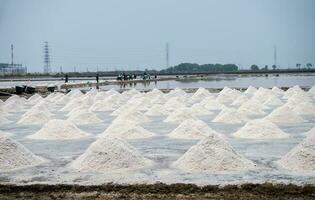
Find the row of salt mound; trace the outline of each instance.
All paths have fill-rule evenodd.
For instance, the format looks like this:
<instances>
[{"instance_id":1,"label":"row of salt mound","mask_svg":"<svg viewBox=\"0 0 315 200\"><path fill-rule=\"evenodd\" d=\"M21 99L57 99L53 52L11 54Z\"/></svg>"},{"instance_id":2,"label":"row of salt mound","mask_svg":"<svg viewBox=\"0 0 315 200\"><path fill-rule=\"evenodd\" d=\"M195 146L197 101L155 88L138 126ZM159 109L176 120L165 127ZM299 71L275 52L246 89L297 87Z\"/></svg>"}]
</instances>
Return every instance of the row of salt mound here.
<instances>
[{"instance_id":1,"label":"row of salt mound","mask_svg":"<svg viewBox=\"0 0 315 200\"><path fill-rule=\"evenodd\" d=\"M149 138L154 136L155 134L145 129L139 125L135 124L127 124L123 122L115 122L117 123L112 123L103 133L98 136L99 137L115 137L121 139L136 139Z\"/></svg>"},{"instance_id":2,"label":"row of salt mound","mask_svg":"<svg viewBox=\"0 0 315 200\"><path fill-rule=\"evenodd\" d=\"M211 121L213 122L217 122L222 123L235 124L244 123L248 121L249 120L246 116L235 109L233 108L225 108Z\"/></svg>"},{"instance_id":3,"label":"row of salt mound","mask_svg":"<svg viewBox=\"0 0 315 200\"><path fill-rule=\"evenodd\" d=\"M18 142L4 135L0 135L0 171L7 171L29 167L41 164L44 160L35 155Z\"/></svg>"},{"instance_id":4,"label":"row of salt mound","mask_svg":"<svg viewBox=\"0 0 315 200\"><path fill-rule=\"evenodd\" d=\"M229 143L222 137L216 134L212 134L193 146L183 155L176 161L173 164L174 167L188 171L193 172L216 173L227 173L246 170L254 168L255 164L251 161L245 158L233 150Z\"/></svg>"},{"instance_id":5,"label":"row of salt mound","mask_svg":"<svg viewBox=\"0 0 315 200\"><path fill-rule=\"evenodd\" d=\"M288 138L289 136L288 134L284 132L273 123L268 120L264 119L255 119L257 120L252 120L248 122L241 128L236 132L232 134L235 137L249 139L275 139Z\"/></svg>"},{"instance_id":6,"label":"row of salt mound","mask_svg":"<svg viewBox=\"0 0 315 200\"><path fill-rule=\"evenodd\" d=\"M300 143L290 151L278 161L277 162L278 165L286 169L294 171L310 171L314 172L315 170L315 129L312 129L307 135L307 137Z\"/></svg>"},{"instance_id":7,"label":"row of salt mound","mask_svg":"<svg viewBox=\"0 0 315 200\"><path fill-rule=\"evenodd\" d=\"M66 120L54 119L53 119L48 122L38 131L34 134L33 134L26 137L31 139L48 140L59 140L78 139L90 136L89 135L89 134L83 131L78 128L72 123Z\"/></svg>"},{"instance_id":8,"label":"row of salt mound","mask_svg":"<svg viewBox=\"0 0 315 200\"><path fill-rule=\"evenodd\" d=\"M133 170L150 166L154 163L150 160L145 158L133 147L126 142L122 140L116 138L110 137L100 138L90 145L86 152L84 153L71 163L70 163L69 167L75 169L79 171L87 171L108 172L108 170Z\"/></svg>"},{"instance_id":9,"label":"row of salt mound","mask_svg":"<svg viewBox=\"0 0 315 200\"><path fill-rule=\"evenodd\" d=\"M269 115L264 118L274 123L286 123L290 124L295 123L300 123L305 121L304 119L295 112L289 107L285 105L282 106L272 111Z\"/></svg>"},{"instance_id":10,"label":"row of salt mound","mask_svg":"<svg viewBox=\"0 0 315 200\"><path fill-rule=\"evenodd\" d=\"M204 122L198 119L188 119L184 121L168 135L168 136L172 138L183 139L202 139L210 135L214 134L218 134L217 132L213 130Z\"/></svg>"}]
</instances>

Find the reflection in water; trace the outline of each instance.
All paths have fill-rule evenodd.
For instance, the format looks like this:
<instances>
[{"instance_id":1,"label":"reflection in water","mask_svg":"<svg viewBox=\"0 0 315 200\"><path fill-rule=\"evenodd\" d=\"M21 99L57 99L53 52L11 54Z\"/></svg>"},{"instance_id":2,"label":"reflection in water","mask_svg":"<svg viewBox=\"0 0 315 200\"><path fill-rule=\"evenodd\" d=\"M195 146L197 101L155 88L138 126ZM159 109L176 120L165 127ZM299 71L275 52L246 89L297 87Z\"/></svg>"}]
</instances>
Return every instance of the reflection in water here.
<instances>
[{"instance_id":1,"label":"reflection in water","mask_svg":"<svg viewBox=\"0 0 315 200\"><path fill-rule=\"evenodd\" d=\"M135 83L115 85L111 85L103 86L103 89L115 88L117 89L122 88L131 89L129 88L144 89L148 89L157 88L161 89L182 88L196 88L200 87L211 88L223 88L224 86L245 88L251 85L257 87L271 87L275 86L282 87L288 87L296 85L305 86L311 86L315 85L315 74L301 75L290 75L285 74L278 76L273 75L265 76L244 76L240 75L236 76L214 76L204 77L201 79L190 79L176 80L148 82Z\"/></svg>"}]
</instances>

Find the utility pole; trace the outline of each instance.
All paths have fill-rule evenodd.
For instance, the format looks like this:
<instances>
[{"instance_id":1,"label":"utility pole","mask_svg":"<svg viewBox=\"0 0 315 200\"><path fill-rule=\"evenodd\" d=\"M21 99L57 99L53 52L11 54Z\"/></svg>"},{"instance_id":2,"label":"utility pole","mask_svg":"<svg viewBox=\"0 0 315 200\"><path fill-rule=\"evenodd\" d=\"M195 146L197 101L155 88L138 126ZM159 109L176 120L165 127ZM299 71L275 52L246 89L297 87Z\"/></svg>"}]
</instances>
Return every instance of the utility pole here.
<instances>
[{"instance_id":1,"label":"utility pole","mask_svg":"<svg viewBox=\"0 0 315 200\"><path fill-rule=\"evenodd\" d=\"M15 64L14 63L14 56L13 49L14 51L13 45L12 43L11 46L11 65Z\"/></svg>"},{"instance_id":2,"label":"utility pole","mask_svg":"<svg viewBox=\"0 0 315 200\"><path fill-rule=\"evenodd\" d=\"M274 66L277 67L277 48L275 44L274 49Z\"/></svg>"},{"instance_id":3,"label":"utility pole","mask_svg":"<svg viewBox=\"0 0 315 200\"><path fill-rule=\"evenodd\" d=\"M169 45L170 44L166 43L166 66L168 69L169 65Z\"/></svg>"}]
</instances>

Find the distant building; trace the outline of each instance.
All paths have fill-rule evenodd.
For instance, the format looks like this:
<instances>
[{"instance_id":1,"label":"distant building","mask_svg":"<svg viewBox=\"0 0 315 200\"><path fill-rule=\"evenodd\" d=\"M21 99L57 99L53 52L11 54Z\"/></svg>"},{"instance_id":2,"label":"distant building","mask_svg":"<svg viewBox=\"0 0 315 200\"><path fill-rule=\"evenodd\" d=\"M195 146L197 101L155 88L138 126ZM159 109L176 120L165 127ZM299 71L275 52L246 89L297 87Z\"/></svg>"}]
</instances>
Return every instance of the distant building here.
<instances>
[{"instance_id":1,"label":"distant building","mask_svg":"<svg viewBox=\"0 0 315 200\"><path fill-rule=\"evenodd\" d=\"M0 63L0 75L22 75L27 73L27 67L23 67L23 65L21 64L14 64L4 63Z\"/></svg>"}]
</instances>

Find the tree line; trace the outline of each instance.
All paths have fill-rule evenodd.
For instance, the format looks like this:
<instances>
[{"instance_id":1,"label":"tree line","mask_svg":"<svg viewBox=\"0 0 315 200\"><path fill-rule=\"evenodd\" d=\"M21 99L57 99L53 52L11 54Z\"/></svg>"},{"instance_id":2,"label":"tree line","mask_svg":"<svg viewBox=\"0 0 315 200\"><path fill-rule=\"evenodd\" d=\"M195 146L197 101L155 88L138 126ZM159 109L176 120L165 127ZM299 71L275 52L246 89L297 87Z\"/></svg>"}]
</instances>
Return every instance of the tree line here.
<instances>
[{"instance_id":1,"label":"tree line","mask_svg":"<svg viewBox=\"0 0 315 200\"><path fill-rule=\"evenodd\" d=\"M166 69L160 70L160 73L198 73L217 72L231 72L238 71L238 66L234 64L204 64L200 65L196 63L181 63L181 64L171 67L170 67Z\"/></svg>"}]
</instances>

